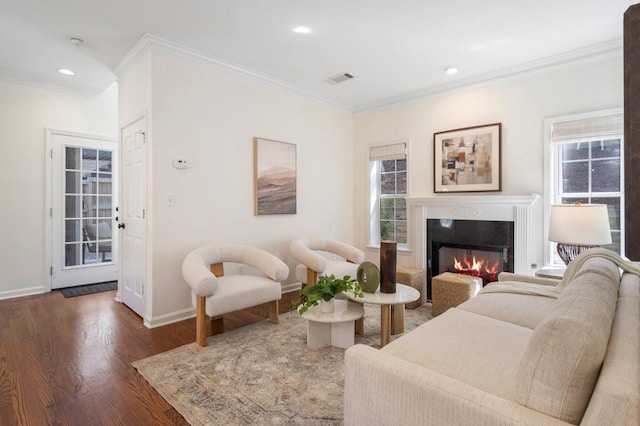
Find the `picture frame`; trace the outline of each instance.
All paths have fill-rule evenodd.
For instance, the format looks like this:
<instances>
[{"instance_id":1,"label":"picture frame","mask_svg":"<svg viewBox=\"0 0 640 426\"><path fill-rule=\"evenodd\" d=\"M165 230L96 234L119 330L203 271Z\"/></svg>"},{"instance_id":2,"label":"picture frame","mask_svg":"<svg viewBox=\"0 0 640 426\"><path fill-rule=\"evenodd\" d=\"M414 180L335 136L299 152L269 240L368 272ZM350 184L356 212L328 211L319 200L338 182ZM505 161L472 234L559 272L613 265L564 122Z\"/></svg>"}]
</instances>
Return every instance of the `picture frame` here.
<instances>
[{"instance_id":1,"label":"picture frame","mask_svg":"<svg viewBox=\"0 0 640 426\"><path fill-rule=\"evenodd\" d=\"M297 187L296 144L255 137L254 141L254 215L296 214L297 204Z\"/></svg>"},{"instance_id":2,"label":"picture frame","mask_svg":"<svg viewBox=\"0 0 640 426\"><path fill-rule=\"evenodd\" d=\"M501 191L501 123L494 123L485 125L469 127L434 133L434 193L463 192L494 192Z\"/></svg>"}]
</instances>

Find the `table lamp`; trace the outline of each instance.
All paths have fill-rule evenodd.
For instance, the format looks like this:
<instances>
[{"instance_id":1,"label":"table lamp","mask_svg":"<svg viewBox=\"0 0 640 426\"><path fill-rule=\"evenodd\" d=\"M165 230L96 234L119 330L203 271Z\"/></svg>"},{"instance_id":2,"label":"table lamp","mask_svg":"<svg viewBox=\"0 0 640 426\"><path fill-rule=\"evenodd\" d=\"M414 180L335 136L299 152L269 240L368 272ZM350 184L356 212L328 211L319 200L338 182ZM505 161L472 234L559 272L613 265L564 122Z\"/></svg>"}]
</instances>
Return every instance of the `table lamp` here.
<instances>
[{"instance_id":1,"label":"table lamp","mask_svg":"<svg viewBox=\"0 0 640 426\"><path fill-rule=\"evenodd\" d=\"M574 204L552 205L550 217L549 240L557 243L557 250L558 254L565 264L569 264L574 258L587 249L612 243L607 207L605 204L586 204L576 203Z\"/></svg>"}]
</instances>

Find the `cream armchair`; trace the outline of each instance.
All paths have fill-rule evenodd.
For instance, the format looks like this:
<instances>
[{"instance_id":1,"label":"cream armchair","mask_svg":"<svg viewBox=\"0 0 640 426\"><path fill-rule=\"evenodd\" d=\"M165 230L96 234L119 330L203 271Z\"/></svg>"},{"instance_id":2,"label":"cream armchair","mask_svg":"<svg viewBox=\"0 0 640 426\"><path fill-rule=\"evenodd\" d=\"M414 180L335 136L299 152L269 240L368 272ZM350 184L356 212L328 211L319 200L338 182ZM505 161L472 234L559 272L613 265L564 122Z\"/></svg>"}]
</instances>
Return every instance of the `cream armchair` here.
<instances>
[{"instance_id":1,"label":"cream armchair","mask_svg":"<svg viewBox=\"0 0 640 426\"><path fill-rule=\"evenodd\" d=\"M276 257L265 251L254 247L239 245L209 245L194 250L187 255L183 262L182 269L183 277L192 289L193 298L196 309L196 331L197 343L201 346L207 346L207 329L206 316L217 319L223 314L270 302L269 309L269 318L272 323L279 323L279 301L281 297L281 284L288 276L289 270L286 264ZM224 275L224 262L231 262L255 268L266 276L241 273L230 275Z\"/></svg>"},{"instance_id":2,"label":"cream armchair","mask_svg":"<svg viewBox=\"0 0 640 426\"><path fill-rule=\"evenodd\" d=\"M300 263L296 268L296 279L307 285L313 285L317 283L319 276L333 274L337 277L342 277L348 275L355 279L358 266L364 261L365 257L364 252L350 245L336 240L321 238L315 239L297 239L291 242L289 250L292 257Z\"/></svg>"}]
</instances>

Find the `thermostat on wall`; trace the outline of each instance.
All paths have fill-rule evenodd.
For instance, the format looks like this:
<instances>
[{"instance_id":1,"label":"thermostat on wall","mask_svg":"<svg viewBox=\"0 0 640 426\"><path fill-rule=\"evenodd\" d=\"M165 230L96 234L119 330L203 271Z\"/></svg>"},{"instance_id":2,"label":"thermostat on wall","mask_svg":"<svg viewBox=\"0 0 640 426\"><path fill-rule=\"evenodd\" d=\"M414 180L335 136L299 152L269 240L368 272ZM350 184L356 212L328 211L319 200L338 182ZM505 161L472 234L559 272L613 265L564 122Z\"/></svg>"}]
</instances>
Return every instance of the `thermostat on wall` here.
<instances>
[{"instance_id":1,"label":"thermostat on wall","mask_svg":"<svg viewBox=\"0 0 640 426\"><path fill-rule=\"evenodd\" d=\"M182 158L173 158L173 167L179 169L187 169L188 167L188 163L186 159Z\"/></svg>"}]
</instances>

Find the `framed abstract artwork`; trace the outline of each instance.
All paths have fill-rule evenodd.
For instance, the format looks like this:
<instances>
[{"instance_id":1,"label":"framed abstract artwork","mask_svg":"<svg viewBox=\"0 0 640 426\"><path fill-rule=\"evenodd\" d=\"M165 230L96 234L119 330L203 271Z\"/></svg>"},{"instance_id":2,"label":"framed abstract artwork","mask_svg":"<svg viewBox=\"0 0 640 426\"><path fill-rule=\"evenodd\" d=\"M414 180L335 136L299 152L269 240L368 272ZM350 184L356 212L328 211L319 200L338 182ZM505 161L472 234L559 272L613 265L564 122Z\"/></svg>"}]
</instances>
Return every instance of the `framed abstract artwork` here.
<instances>
[{"instance_id":1,"label":"framed abstract artwork","mask_svg":"<svg viewBox=\"0 0 640 426\"><path fill-rule=\"evenodd\" d=\"M434 134L434 193L460 192L478 192L501 191L501 123L495 123L486 125L450 130Z\"/></svg>"},{"instance_id":2,"label":"framed abstract artwork","mask_svg":"<svg viewBox=\"0 0 640 426\"><path fill-rule=\"evenodd\" d=\"M296 144L277 141L256 137L254 141L254 207L256 215L296 214L297 197L296 152Z\"/></svg>"}]
</instances>

